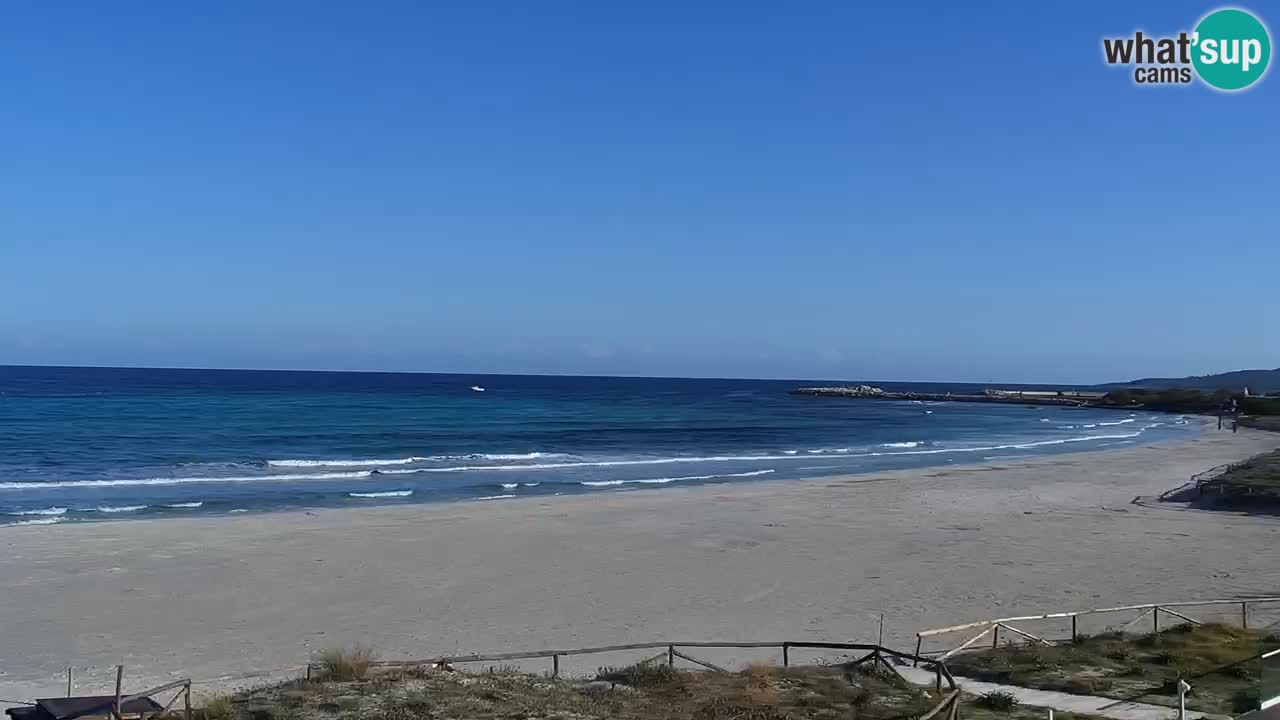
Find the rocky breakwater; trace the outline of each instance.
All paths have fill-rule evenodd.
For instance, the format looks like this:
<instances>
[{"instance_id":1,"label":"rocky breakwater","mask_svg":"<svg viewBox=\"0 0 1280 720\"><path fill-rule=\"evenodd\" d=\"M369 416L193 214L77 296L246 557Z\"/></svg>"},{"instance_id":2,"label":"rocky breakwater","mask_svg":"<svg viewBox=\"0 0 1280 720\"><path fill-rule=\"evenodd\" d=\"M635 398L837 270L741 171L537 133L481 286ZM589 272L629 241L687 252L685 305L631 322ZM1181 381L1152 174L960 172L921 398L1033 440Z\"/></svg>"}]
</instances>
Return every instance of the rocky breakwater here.
<instances>
[{"instance_id":1,"label":"rocky breakwater","mask_svg":"<svg viewBox=\"0 0 1280 720\"><path fill-rule=\"evenodd\" d=\"M848 386L802 387L789 391L795 395L939 402L965 402L1032 405L1088 406L1100 393L1067 393L1050 390L1009 391L994 389L985 389L981 393L969 394L907 392L893 392L869 385L852 385Z\"/></svg>"},{"instance_id":2,"label":"rocky breakwater","mask_svg":"<svg viewBox=\"0 0 1280 720\"><path fill-rule=\"evenodd\" d=\"M790 394L805 395L838 396L868 398L884 398L899 395L895 393L888 393L881 388L867 385L851 386L805 387L792 390Z\"/></svg>"}]
</instances>

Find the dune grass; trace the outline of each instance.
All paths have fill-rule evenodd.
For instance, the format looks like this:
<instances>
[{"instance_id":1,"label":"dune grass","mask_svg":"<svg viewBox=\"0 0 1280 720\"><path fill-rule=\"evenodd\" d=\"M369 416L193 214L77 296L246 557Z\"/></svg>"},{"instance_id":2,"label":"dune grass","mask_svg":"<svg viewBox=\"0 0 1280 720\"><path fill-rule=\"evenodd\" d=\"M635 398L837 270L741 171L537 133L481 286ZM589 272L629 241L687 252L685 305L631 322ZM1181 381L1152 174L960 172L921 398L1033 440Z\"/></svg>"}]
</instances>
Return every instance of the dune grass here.
<instances>
[{"instance_id":1,"label":"dune grass","mask_svg":"<svg viewBox=\"0 0 1280 720\"><path fill-rule=\"evenodd\" d=\"M230 696L223 694L215 694L198 698L197 705L200 716L205 720L232 720L236 717L237 712Z\"/></svg>"},{"instance_id":2,"label":"dune grass","mask_svg":"<svg viewBox=\"0 0 1280 720\"><path fill-rule=\"evenodd\" d=\"M372 663L377 657L372 648L360 644L349 647L333 647L321 651L314 662L319 666L321 678L336 681L356 681L363 680L368 676Z\"/></svg>"},{"instance_id":3,"label":"dune grass","mask_svg":"<svg viewBox=\"0 0 1280 720\"><path fill-rule=\"evenodd\" d=\"M1212 498L1218 506L1233 509L1280 511L1280 451L1273 451L1252 458L1234 467L1205 485L1203 491L1205 495Z\"/></svg>"},{"instance_id":4,"label":"dune grass","mask_svg":"<svg viewBox=\"0 0 1280 720\"><path fill-rule=\"evenodd\" d=\"M235 698L236 720L423 720L441 718L484 720L503 718L601 720L914 720L941 702L943 695L908 683L883 669L842 665L785 667L753 664L738 672L713 672L673 669L656 662L619 668L603 668L591 679L554 678L503 668L477 673L425 669L401 670L371 668L362 681L297 682L255 690ZM968 697L961 711L966 720L1041 720L1044 710L997 704L987 707ZM1062 720L1072 720L1071 715L1058 714Z\"/></svg>"},{"instance_id":5,"label":"dune grass","mask_svg":"<svg viewBox=\"0 0 1280 720\"><path fill-rule=\"evenodd\" d=\"M1280 645L1280 639L1266 632L1250 631L1219 624L1194 625L1186 624L1159 633L1137 636L1109 633L1080 638L1075 644L1048 646L1010 646L961 654L947 662L953 673L985 681L1073 693L1130 699L1153 704L1175 705L1177 700L1177 680L1186 679L1193 687L1187 704L1194 709L1218 713L1238 713L1248 708L1250 690L1256 688L1261 662L1249 659Z\"/></svg>"}]
</instances>

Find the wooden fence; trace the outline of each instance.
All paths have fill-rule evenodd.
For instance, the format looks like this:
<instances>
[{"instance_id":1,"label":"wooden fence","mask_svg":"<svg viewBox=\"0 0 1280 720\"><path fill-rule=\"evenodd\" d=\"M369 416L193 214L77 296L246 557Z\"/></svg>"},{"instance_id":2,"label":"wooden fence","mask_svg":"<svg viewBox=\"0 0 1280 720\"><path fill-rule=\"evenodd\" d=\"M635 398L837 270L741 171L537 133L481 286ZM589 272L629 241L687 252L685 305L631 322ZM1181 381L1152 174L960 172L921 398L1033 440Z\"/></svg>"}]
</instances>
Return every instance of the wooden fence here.
<instances>
[{"instance_id":1,"label":"wooden fence","mask_svg":"<svg viewBox=\"0 0 1280 720\"><path fill-rule=\"evenodd\" d=\"M820 642L681 642L641 643L570 649L444 656L421 659L374 661L370 666L386 668L430 667L450 670L454 664L539 659L550 659L552 676L560 676L562 657L656 649L662 651L636 664L647 664L663 661L670 667L675 667L677 658L714 672L729 672L724 668L695 657L686 651L699 648L714 649L781 649L783 667L791 667L792 651L797 649L834 650L866 653L848 664L852 667L870 663L889 672L905 681L891 659L917 666L922 662L933 668L935 679L935 691L946 693L936 705L918 720L932 720L946 714L947 720L959 720L960 689L943 659L922 657L875 644ZM306 675L309 680L320 666L314 663L307 665Z\"/></svg>"},{"instance_id":2,"label":"wooden fence","mask_svg":"<svg viewBox=\"0 0 1280 720\"><path fill-rule=\"evenodd\" d=\"M1006 641L1022 640L1034 644L1053 644L1054 641L1027 631L1013 626L1014 622L1024 623L1033 621L1070 620L1070 641L1079 636L1079 618L1088 616L1115 613L1138 612L1136 616L1113 629L1122 631L1126 630L1149 616L1151 620L1151 632L1159 632L1162 613L1179 621L1196 625L1203 623L1182 613L1186 608L1217 606L1239 606L1240 627L1248 629L1251 608L1264 604L1280 603L1280 597L1260 597L1134 605L993 619L917 632L916 657L931 657L941 662L973 646L990 635L993 648L1000 644L1002 630L1007 632ZM924 645L926 639L981 628L979 632L953 647L943 650L925 650Z\"/></svg>"}]
</instances>

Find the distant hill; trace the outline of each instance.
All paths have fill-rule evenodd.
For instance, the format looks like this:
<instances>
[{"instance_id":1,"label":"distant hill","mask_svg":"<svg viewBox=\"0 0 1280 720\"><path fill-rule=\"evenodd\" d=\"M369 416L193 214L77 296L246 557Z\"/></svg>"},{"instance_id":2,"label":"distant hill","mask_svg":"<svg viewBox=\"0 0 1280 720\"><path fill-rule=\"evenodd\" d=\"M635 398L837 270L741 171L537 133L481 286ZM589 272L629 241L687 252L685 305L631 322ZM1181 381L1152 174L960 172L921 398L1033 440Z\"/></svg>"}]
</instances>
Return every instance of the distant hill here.
<instances>
[{"instance_id":1,"label":"distant hill","mask_svg":"<svg viewBox=\"0 0 1280 720\"><path fill-rule=\"evenodd\" d=\"M1244 387L1248 387L1251 394L1280 393L1280 368L1269 370L1242 370L1210 375L1175 378L1145 378L1126 382L1106 384L1098 387L1107 388L1178 389L1212 390L1225 389L1240 392Z\"/></svg>"}]
</instances>

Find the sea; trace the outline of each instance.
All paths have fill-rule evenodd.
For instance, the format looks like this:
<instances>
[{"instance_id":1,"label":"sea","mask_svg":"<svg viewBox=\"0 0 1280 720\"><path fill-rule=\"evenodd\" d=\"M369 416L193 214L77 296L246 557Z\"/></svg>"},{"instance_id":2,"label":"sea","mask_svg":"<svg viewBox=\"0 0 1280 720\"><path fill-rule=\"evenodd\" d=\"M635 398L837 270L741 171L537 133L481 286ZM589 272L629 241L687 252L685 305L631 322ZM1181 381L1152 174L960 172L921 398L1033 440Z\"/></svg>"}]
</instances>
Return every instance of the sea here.
<instances>
[{"instance_id":1,"label":"sea","mask_svg":"<svg viewBox=\"0 0 1280 720\"><path fill-rule=\"evenodd\" d=\"M30 525L434 502L493 502L594 493L644 492L697 485L781 481L1116 448L1194 436L1199 426L1184 417L1150 412L970 403L891 401L790 395L796 387L837 381L702 379L0 366L0 525ZM964 393L982 389L976 385L885 382L884 389Z\"/></svg>"}]
</instances>

